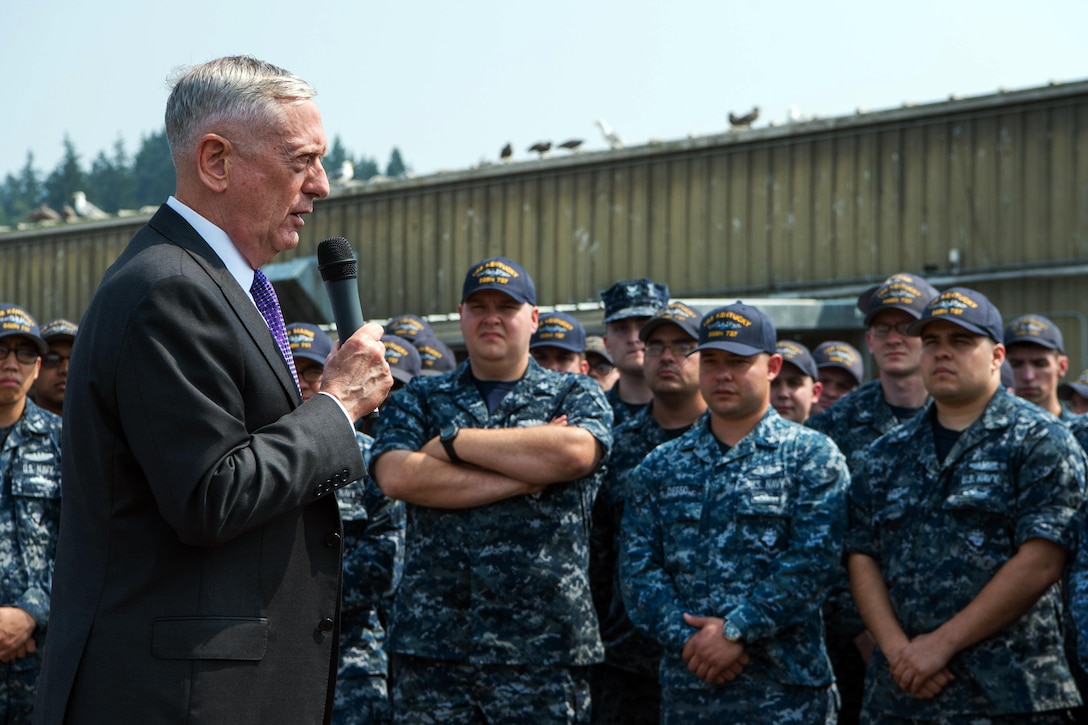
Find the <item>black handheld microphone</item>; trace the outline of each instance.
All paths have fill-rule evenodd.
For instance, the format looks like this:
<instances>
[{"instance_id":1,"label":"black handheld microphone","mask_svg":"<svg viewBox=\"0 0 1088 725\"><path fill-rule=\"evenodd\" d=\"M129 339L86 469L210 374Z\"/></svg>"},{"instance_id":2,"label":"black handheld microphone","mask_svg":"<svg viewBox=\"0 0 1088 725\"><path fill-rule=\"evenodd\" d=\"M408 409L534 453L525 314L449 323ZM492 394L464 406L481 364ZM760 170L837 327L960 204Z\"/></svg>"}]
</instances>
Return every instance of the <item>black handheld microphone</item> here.
<instances>
[{"instance_id":1,"label":"black handheld microphone","mask_svg":"<svg viewBox=\"0 0 1088 725\"><path fill-rule=\"evenodd\" d=\"M339 339L342 344L357 330L364 325L357 282L357 262L348 241L342 237L335 237L320 242L317 249L318 267L328 295Z\"/></svg>"},{"instance_id":2,"label":"black handheld microphone","mask_svg":"<svg viewBox=\"0 0 1088 725\"><path fill-rule=\"evenodd\" d=\"M337 330L339 340L342 344L357 330L364 325L357 283L357 262L348 241L341 236L321 241L318 246L318 267L326 288ZM363 417L375 420L379 414L377 409Z\"/></svg>"}]
</instances>

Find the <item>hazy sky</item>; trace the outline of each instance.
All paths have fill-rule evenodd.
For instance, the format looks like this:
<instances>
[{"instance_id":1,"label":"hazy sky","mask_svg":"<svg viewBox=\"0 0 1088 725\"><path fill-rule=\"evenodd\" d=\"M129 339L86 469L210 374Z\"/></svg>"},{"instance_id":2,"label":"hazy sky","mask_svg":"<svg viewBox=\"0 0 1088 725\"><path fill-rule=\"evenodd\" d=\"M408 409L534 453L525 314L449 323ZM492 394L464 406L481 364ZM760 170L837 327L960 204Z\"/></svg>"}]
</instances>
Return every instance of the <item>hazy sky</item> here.
<instances>
[{"instance_id":1,"label":"hazy sky","mask_svg":"<svg viewBox=\"0 0 1088 725\"><path fill-rule=\"evenodd\" d=\"M86 170L95 156L122 138L131 156L143 137L162 128L167 76L176 67L230 54L250 54L289 69L315 85L330 143L337 134L352 154L376 157L383 167L395 145L418 174L465 167L496 157L504 142L513 142L516 158L530 158L527 148L538 140L586 139L585 149L605 148L593 120L604 117L630 145L723 130L729 112L763 108L757 126L784 118L792 105L805 115L831 116L943 99L953 93L967 96L1088 78L1088 3L1083 0L992 1L922 0L904 3L864 1L724 0L552 0L540 3L467 0L383 1L193 0L171 8L142 0L110 0L106 3L4 2L0 63L12 86L0 117L0 178L23 167L29 149L40 172L49 173L61 157L64 134L72 138Z\"/></svg>"}]
</instances>

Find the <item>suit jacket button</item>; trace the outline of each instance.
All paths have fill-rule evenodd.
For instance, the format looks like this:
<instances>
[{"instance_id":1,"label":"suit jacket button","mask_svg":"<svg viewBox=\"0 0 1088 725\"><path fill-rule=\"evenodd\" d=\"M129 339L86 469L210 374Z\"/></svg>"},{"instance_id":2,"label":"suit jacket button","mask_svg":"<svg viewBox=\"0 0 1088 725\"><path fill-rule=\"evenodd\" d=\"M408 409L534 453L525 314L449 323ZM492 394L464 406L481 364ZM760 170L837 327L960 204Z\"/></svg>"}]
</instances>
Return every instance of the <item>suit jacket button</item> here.
<instances>
[{"instance_id":1,"label":"suit jacket button","mask_svg":"<svg viewBox=\"0 0 1088 725\"><path fill-rule=\"evenodd\" d=\"M331 548L335 548L339 546L341 542L341 535L335 532L328 535L325 540L326 546Z\"/></svg>"},{"instance_id":2,"label":"suit jacket button","mask_svg":"<svg viewBox=\"0 0 1088 725\"><path fill-rule=\"evenodd\" d=\"M318 626L318 629L320 632L327 633L332 631L334 627L334 623L333 619L326 617L321 620Z\"/></svg>"}]
</instances>

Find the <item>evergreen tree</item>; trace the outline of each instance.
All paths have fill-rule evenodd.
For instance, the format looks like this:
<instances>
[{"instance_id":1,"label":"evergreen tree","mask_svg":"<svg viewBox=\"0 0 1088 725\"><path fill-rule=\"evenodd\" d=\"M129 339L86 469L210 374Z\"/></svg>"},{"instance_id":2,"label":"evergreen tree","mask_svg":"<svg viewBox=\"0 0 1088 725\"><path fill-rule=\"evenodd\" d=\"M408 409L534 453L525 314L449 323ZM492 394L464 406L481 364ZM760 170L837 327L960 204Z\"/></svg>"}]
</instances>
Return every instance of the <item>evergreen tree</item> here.
<instances>
[{"instance_id":1,"label":"evergreen tree","mask_svg":"<svg viewBox=\"0 0 1088 725\"><path fill-rule=\"evenodd\" d=\"M337 172L341 168L343 161L351 159L351 155L344 147L338 134L334 138L331 148L322 160L322 164L325 169L327 174L331 175Z\"/></svg>"},{"instance_id":2,"label":"evergreen tree","mask_svg":"<svg viewBox=\"0 0 1088 725\"><path fill-rule=\"evenodd\" d=\"M114 214L121 208L136 208L135 180L124 145L123 139L119 137L115 143L113 157L109 158L101 151L92 164L87 183L87 196L93 198L98 206L109 213Z\"/></svg>"},{"instance_id":3,"label":"evergreen tree","mask_svg":"<svg viewBox=\"0 0 1088 725\"><path fill-rule=\"evenodd\" d=\"M14 224L25 219L28 213L42 203L44 191L38 173L34 167L33 156L32 152L28 151L24 166L17 175L8 174L0 190L0 214L4 218L0 223L6 224Z\"/></svg>"},{"instance_id":4,"label":"evergreen tree","mask_svg":"<svg viewBox=\"0 0 1088 725\"><path fill-rule=\"evenodd\" d=\"M358 161L355 164L355 173L354 178L363 181L367 180L379 174L380 170L376 159L364 156L360 156Z\"/></svg>"},{"instance_id":5,"label":"evergreen tree","mask_svg":"<svg viewBox=\"0 0 1088 725\"><path fill-rule=\"evenodd\" d=\"M408 170L402 159L400 151L397 147L393 147L386 169L385 175L391 178L401 178L405 176Z\"/></svg>"},{"instance_id":6,"label":"evergreen tree","mask_svg":"<svg viewBox=\"0 0 1088 725\"><path fill-rule=\"evenodd\" d=\"M176 175L164 128L143 139L139 150L136 155L133 166L134 188L135 199L132 206L156 205L162 202L176 190Z\"/></svg>"},{"instance_id":7,"label":"evergreen tree","mask_svg":"<svg viewBox=\"0 0 1088 725\"><path fill-rule=\"evenodd\" d=\"M55 168L49 175L44 183L45 195L45 202L54 209L60 211L64 204L71 204L74 192L87 190L87 177L80 165L79 156L70 138L66 134L63 141L64 155Z\"/></svg>"}]
</instances>

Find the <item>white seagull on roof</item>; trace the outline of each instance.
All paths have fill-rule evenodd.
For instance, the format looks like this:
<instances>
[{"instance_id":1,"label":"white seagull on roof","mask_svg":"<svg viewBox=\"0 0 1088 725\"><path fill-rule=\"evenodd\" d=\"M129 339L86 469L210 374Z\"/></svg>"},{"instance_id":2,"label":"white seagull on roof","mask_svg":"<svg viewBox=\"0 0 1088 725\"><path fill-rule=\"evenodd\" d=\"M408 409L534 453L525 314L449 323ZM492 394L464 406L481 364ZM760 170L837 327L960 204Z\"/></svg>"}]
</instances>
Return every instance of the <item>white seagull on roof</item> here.
<instances>
[{"instance_id":1,"label":"white seagull on roof","mask_svg":"<svg viewBox=\"0 0 1088 725\"><path fill-rule=\"evenodd\" d=\"M73 194L73 205L76 213L79 217L92 220L108 219L111 216L87 200L85 192L76 190Z\"/></svg>"},{"instance_id":2,"label":"white seagull on roof","mask_svg":"<svg viewBox=\"0 0 1088 725\"><path fill-rule=\"evenodd\" d=\"M610 126L604 119L598 119L596 123L600 129L605 140L612 149L619 149L624 147L625 145L622 139Z\"/></svg>"}]
</instances>

